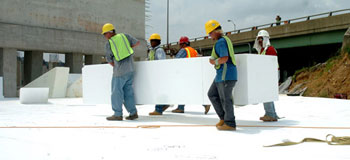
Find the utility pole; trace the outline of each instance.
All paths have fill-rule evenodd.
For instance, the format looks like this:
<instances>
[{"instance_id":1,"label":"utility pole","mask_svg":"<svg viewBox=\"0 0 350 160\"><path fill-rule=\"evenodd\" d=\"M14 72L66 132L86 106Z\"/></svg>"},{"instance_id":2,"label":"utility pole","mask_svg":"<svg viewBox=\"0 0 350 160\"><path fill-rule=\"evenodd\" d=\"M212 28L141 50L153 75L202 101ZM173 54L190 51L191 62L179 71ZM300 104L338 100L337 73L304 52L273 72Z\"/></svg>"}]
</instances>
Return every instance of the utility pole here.
<instances>
[{"instance_id":1,"label":"utility pole","mask_svg":"<svg viewBox=\"0 0 350 160\"><path fill-rule=\"evenodd\" d=\"M236 24L231 20L227 20L227 21L232 23L234 26L234 32L236 32Z\"/></svg>"},{"instance_id":2,"label":"utility pole","mask_svg":"<svg viewBox=\"0 0 350 160\"><path fill-rule=\"evenodd\" d=\"M167 0L167 45L169 48L169 0Z\"/></svg>"}]
</instances>

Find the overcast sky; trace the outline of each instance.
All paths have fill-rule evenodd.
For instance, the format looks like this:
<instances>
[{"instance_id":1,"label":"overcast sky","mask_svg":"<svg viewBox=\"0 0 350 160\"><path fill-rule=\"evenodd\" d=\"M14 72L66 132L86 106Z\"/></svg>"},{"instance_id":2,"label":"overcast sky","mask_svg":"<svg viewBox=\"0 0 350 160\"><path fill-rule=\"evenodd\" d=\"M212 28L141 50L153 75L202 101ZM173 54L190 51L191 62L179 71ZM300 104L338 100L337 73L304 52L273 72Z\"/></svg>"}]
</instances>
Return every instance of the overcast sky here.
<instances>
[{"instance_id":1,"label":"overcast sky","mask_svg":"<svg viewBox=\"0 0 350 160\"><path fill-rule=\"evenodd\" d=\"M172 42L178 41L181 36L187 36L190 38L200 37L205 36L204 24L210 19L214 19L220 22L225 32L226 31L234 31L234 25L226 20L233 20L238 30L239 29L274 22L277 14L281 16L283 20L301 17L314 14L350 8L350 0L169 0L170 9L169 10L170 19L169 28L169 41ZM146 33L146 38L147 40L152 33L159 33L162 38L162 43L166 43L166 0L150 0L150 8L151 20L147 22Z\"/></svg>"}]
</instances>

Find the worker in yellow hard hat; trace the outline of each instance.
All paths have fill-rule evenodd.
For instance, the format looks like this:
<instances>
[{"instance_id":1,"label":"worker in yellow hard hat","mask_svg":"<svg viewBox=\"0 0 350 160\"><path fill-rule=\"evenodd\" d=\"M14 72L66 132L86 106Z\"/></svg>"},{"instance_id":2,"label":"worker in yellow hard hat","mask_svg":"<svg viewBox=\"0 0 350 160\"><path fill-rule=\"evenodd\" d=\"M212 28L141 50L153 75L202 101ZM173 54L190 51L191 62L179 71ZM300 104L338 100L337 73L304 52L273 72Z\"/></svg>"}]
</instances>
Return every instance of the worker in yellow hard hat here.
<instances>
[{"instance_id":1,"label":"worker in yellow hard hat","mask_svg":"<svg viewBox=\"0 0 350 160\"><path fill-rule=\"evenodd\" d=\"M166 59L166 55L164 49L160 46L161 42L161 38L159 34L155 33L151 35L149 39L151 47L149 50L148 55L148 59L149 61L158 60L162 60ZM165 104L159 105L159 104L155 106L155 110L154 111L149 113L149 115L153 116L156 115L162 115L164 111L168 108L169 108L169 105L163 105Z\"/></svg>"},{"instance_id":2,"label":"worker in yellow hard hat","mask_svg":"<svg viewBox=\"0 0 350 160\"><path fill-rule=\"evenodd\" d=\"M106 58L109 64L113 66L112 89L111 99L112 107L114 114L106 119L109 120L123 120L123 115L122 106L123 104L130 115L125 118L128 120L133 120L138 118L137 110L136 108L133 87L132 88L134 73L133 62L133 58L134 52L133 48L139 45L140 43L137 39L132 36L128 34L120 33L117 34L113 25L107 22L102 28L102 34L108 41L105 46L106 54Z\"/></svg>"},{"instance_id":3,"label":"worker in yellow hard hat","mask_svg":"<svg viewBox=\"0 0 350 160\"><path fill-rule=\"evenodd\" d=\"M220 24L215 20L209 20L205 25L205 29L207 34L215 41L216 41L213 47L211 56L209 62L213 65L216 70L216 76L208 92L208 96L220 120L216 125L218 130L236 130L236 125L234 111L234 107L232 91L237 81L237 72L236 63L234 55L234 51L233 46L231 41L228 37L224 36L222 28Z\"/></svg>"}]
</instances>

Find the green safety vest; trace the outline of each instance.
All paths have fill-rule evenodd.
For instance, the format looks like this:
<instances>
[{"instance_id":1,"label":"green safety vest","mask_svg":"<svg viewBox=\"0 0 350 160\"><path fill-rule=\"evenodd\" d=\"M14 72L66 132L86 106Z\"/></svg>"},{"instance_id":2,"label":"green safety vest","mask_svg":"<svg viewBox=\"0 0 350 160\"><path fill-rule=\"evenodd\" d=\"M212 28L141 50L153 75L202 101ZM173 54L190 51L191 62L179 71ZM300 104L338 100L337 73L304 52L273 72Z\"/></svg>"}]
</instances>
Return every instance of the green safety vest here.
<instances>
[{"instance_id":1,"label":"green safety vest","mask_svg":"<svg viewBox=\"0 0 350 160\"><path fill-rule=\"evenodd\" d=\"M223 36L224 39L226 40L229 52L229 55L231 59L233 64L236 65L236 61L235 59L233 46L231 41L227 36ZM215 58L215 59L219 58L219 57L215 51L216 42L215 45L213 47L211 56ZM220 65L215 65L215 69L218 69L216 70L220 69L221 65L219 64ZM223 64L224 68L224 71L227 67L227 64L225 64L227 63Z\"/></svg>"},{"instance_id":2,"label":"green safety vest","mask_svg":"<svg viewBox=\"0 0 350 160\"><path fill-rule=\"evenodd\" d=\"M148 60L151 61L155 60L155 52L157 52L153 49L152 49L149 51Z\"/></svg>"},{"instance_id":3,"label":"green safety vest","mask_svg":"<svg viewBox=\"0 0 350 160\"><path fill-rule=\"evenodd\" d=\"M130 43L124 34L121 33L114 36L110 39L109 40L110 46L116 60L116 61L120 61L128 57L134 53L134 52L131 46L130 47Z\"/></svg>"}]
</instances>

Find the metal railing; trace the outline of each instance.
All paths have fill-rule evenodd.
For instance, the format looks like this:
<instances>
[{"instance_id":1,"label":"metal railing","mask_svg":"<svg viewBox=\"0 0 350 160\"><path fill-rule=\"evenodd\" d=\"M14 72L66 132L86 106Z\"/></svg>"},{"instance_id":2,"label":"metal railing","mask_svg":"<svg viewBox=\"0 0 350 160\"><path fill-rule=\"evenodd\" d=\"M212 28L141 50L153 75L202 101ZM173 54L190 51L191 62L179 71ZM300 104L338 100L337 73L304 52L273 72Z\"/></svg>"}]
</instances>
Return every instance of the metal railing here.
<instances>
[{"instance_id":1,"label":"metal railing","mask_svg":"<svg viewBox=\"0 0 350 160\"><path fill-rule=\"evenodd\" d=\"M344 14L348 14L346 13L339 13L342 12L349 12L350 14L350 9L341 9L343 10L339 10L328 12L318 14L296 18L283 21L282 20L280 25L286 25L290 24L294 22L301 22L308 21L312 19L316 19L334 16L335 14L339 15ZM275 22L271 22L273 23L269 23L261 25L249 27L223 33L226 35L236 34L244 32L247 32L264 28L280 26ZM202 36L204 37L199 37L190 39L190 42L206 39L210 38L207 36ZM174 45L178 45L178 42L173 42L168 44L170 45L168 46ZM168 45L166 44L162 46L165 47Z\"/></svg>"}]
</instances>

